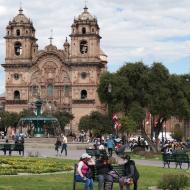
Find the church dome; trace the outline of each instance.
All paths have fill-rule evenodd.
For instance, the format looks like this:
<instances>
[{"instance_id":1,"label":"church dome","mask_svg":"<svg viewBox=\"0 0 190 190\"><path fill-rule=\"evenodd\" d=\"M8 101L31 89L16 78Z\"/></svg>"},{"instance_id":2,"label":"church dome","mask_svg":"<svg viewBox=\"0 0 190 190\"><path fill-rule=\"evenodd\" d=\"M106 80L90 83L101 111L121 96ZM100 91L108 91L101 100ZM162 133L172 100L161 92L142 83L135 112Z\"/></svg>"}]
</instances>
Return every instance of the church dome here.
<instances>
[{"instance_id":1,"label":"church dome","mask_svg":"<svg viewBox=\"0 0 190 190\"><path fill-rule=\"evenodd\" d=\"M57 51L57 47L51 44L50 44L46 46L45 49L47 51Z\"/></svg>"},{"instance_id":2,"label":"church dome","mask_svg":"<svg viewBox=\"0 0 190 190\"><path fill-rule=\"evenodd\" d=\"M97 19L88 12L88 9L85 5L84 10L78 17L78 20L83 20L81 21L90 20L92 21Z\"/></svg>"},{"instance_id":3,"label":"church dome","mask_svg":"<svg viewBox=\"0 0 190 190\"><path fill-rule=\"evenodd\" d=\"M14 17L12 22L20 23L24 23L27 24L32 23L29 21L31 20L27 18L23 13L23 9L21 7L19 10L19 14L18 15Z\"/></svg>"},{"instance_id":4,"label":"church dome","mask_svg":"<svg viewBox=\"0 0 190 190\"><path fill-rule=\"evenodd\" d=\"M64 43L64 46L70 46L70 45L68 41L66 36L66 39Z\"/></svg>"}]
</instances>

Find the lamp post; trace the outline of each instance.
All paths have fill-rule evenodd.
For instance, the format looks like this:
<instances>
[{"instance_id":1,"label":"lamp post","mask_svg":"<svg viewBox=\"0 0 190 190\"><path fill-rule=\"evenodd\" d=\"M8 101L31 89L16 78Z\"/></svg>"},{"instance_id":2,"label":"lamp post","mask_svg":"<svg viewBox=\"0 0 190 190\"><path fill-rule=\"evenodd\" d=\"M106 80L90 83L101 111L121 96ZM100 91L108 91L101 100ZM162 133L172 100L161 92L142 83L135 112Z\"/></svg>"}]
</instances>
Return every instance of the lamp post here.
<instances>
[{"instance_id":1,"label":"lamp post","mask_svg":"<svg viewBox=\"0 0 190 190\"><path fill-rule=\"evenodd\" d=\"M112 120L111 116L112 118L112 114L110 109L109 102L111 101L109 96L108 105L108 115ZM112 86L110 82L108 85L107 91L108 89L108 91L110 97L112 90ZM115 131L115 136L118 136L118 131L116 126ZM115 127L115 126L114 125L114 127Z\"/></svg>"},{"instance_id":2,"label":"lamp post","mask_svg":"<svg viewBox=\"0 0 190 190\"><path fill-rule=\"evenodd\" d=\"M112 89L112 86L110 82L108 85L108 93L111 93Z\"/></svg>"},{"instance_id":3,"label":"lamp post","mask_svg":"<svg viewBox=\"0 0 190 190\"><path fill-rule=\"evenodd\" d=\"M110 116L110 110L109 112L110 106L109 108L110 96L112 91L112 87L111 83L109 83L107 89L109 95L107 107L108 113L109 118Z\"/></svg>"}]
</instances>

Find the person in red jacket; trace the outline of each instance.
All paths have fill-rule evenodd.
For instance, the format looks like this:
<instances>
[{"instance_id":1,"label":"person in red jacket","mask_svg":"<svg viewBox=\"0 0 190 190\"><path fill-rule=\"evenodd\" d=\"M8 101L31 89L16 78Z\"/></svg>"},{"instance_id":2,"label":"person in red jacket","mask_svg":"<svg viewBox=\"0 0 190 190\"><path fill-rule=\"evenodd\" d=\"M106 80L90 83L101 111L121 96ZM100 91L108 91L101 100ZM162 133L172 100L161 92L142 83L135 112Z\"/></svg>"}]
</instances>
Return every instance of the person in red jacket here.
<instances>
[{"instance_id":1,"label":"person in red jacket","mask_svg":"<svg viewBox=\"0 0 190 190\"><path fill-rule=\"evenodd\" d=\"M86 153L83 153L81 157L77 167L76 181L83 182L85 184L84 189L84 190L88 190L90 187L90 190L94 190L93 178L92 180L90 172L90 166L95 164L91 156Z\"/></svg>"}]
</instances>

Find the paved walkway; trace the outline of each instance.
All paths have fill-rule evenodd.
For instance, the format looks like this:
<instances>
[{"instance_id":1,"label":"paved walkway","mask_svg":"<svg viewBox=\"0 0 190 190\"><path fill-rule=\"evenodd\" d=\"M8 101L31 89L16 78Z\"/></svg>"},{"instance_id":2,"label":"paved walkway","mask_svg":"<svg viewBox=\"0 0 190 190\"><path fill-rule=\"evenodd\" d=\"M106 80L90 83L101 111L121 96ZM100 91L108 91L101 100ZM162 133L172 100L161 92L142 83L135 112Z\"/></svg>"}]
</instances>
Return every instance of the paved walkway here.
<instances>
[{"instance_id":1,"label":"paved walkway","mask_svg":"<svg viewBox=\"0 0 190 190\"><path fill-rule=\"evenodd\" d=\"M64 151L62 155L59 153L58 157L54 148L54 145L46 143L41 143L35 144L37 143L33 143L27 144L26 142L25 147L25 156L32 156L47 157L51 157L63 159L68 159L79 160L81 155L85 152L85 148L90 146L92 145L86 144L69 144L68 147L68 155L66 156L64 155ZM152 166L159 167L163 167L163 165L162 161L148 160L135 160L135 161L137 165ZM113 156L117 159L119 163L122 163L122 159L118 157L114 154ZM185 169L187 168L187 164L183 164L181 168ZM171 163L171 168L175 168L175 167L174 163ZM18 155L18 153L16 152L12 152L12 155ZM0 155L3 155L3 151L0 151Z\"/></svg>"}]
</instances>

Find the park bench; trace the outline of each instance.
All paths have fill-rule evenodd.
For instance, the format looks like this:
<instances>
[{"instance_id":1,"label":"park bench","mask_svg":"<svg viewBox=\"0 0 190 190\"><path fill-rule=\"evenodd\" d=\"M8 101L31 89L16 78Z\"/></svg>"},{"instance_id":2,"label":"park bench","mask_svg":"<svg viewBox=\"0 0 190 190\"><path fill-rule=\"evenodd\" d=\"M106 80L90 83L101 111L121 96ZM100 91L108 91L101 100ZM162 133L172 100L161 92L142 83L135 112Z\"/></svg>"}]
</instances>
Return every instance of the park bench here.
<instances>
[{"instance_id":1,"label":"park bench","mask_svg":"<svg viewBox=\"0 0 190 190\"><path fill-rule=\"evenodd\" d=\"M170 167L170 163L172 162L176 162L176 159L175 154L162 154L162 158L164 166L165 167L166 163L169 169Z\"/></svg>"},{"instance_id":2,"label":"park bench","mask_svg":"<svg viewBox=\"0 0 190 190\"><path fill-rule=\"evenodd\" d=\"M163 163L165 168L166 163L168 166L168 168L170 168L170 164L171 162L175 162L176 167L176 169L179 164L180 168L182 167L182 163L187 163L188 165L188 170L190 166L189 158L188 154L184 153L176 153L178 152L171 154L163 154L162 157Z\"/></svg>"},{"instance_id":3,"label":"park bench","mask_svg":"<svg viewBox=\"0 0 190 190\"><path fill-rule=\"evenodd\" d=\"M190 166L189 158L188 154L184 153L176 153L175 157L176 155L176 169L179 164L180 168L182 167L182 163L187 163L188 165L188 170Z\"/></svg>"},{"instance_id":4,"label":"park bench","mask_svg":"<svg viewBox=\"0 0 190 190\"><path fill-rule=\"evenodd\" d=\"M116 172L118 176L124 176L124 165L112 165L113 169L113 171L115 171ZM98 178L97 171L96 167L91 167L92 175L93 180L96 181L97 181ZM73 185L73 190L76 190L76 182L79 182L77 181L76 180L76 176L75 178L77 169L77 164L75 164L74 169ZM105 181L104 186L104 190L112 190L113 187L112 186L113 184L108 181ZM118 182L118 178L114 178L114 182L118 183L116 182Z\"/></svg>"},{"instance_id":5,"label":"park bench","mask_svg":"<svg viewBox=\"0 0 190 190\"><path fill-rule=\"evenodd\" d=\"M97 149L91 149L87 148L86 151L86 153L93 157L98 158L96 157L103 156L107 156L107 153L105 149L101 150Z\"/></svg>"},{"instance_id":6,"label":"park bench","mask_svg":"<svg viewBox=\"0 0 190 190\"><path fill-rule=\"evenodd\" d=\"M12 144L6 143L4 144L0 144L0 151L1 149L4 153L5 156L7 151L9 154L10 156L12 152L13 151L18 151L20 156L22 151L22 155L24 155L24 144Z\"/></svg>"}]
</instances>

